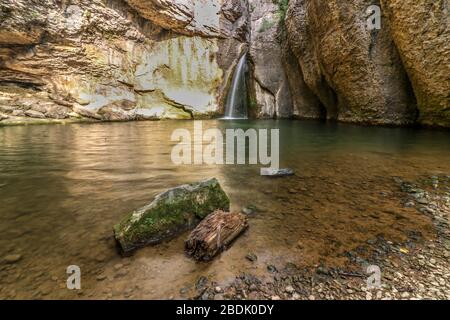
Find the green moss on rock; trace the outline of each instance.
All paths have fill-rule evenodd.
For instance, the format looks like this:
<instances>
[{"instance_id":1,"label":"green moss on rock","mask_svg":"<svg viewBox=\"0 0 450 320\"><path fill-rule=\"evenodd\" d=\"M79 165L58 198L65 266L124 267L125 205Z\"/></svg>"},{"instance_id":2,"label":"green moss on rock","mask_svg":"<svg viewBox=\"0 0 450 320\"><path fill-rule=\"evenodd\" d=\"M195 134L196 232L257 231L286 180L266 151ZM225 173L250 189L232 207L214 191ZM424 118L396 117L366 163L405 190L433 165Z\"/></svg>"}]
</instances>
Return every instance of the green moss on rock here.
<instances>
[{"instance_id":1,"label":"green moss on rock","mask_svg":"<svg viewBox=\"0 0 450 320\"><path fill-rule=\"evenodd\" d=\"M217 179L213 178L205 181L184 185L171 189L156 196L150 204L131 213L122 219L114 228L115 237L124 253L129 252L135 249L146 245L158 243L165 239L171 238L186 230L194 227L204 218L209 214L217 209L229 211L230 202L228 197L221 187Z\"/></svg>"}]
</instances>

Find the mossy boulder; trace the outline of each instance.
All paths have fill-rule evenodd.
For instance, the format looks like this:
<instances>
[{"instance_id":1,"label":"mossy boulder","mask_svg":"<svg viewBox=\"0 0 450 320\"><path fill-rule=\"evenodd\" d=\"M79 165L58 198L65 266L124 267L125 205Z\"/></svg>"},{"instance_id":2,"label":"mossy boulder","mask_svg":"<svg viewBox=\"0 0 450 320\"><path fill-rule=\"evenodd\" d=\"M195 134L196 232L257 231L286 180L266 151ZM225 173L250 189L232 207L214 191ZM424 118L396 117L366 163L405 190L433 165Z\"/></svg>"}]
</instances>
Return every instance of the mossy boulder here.
<instances>
[{"instance_id":1,"label":"mossy boulder","mask_svg":"<svg viewBox=\"0 0 450 320\"><path fill-rule=\"evenodd\" d=\"M154 200L148 205L136 210L125 217L118 224L114 226L114 235L123 253L128 253L142 246L159 243L164 240L171 238L185 231L194 227L204 218L209 214L218 209L229 211L230 202L229 198L220 185L217 179L213 178L200 182L179 186L168 190L156 196Z\"/></svg>"}]
</instances>

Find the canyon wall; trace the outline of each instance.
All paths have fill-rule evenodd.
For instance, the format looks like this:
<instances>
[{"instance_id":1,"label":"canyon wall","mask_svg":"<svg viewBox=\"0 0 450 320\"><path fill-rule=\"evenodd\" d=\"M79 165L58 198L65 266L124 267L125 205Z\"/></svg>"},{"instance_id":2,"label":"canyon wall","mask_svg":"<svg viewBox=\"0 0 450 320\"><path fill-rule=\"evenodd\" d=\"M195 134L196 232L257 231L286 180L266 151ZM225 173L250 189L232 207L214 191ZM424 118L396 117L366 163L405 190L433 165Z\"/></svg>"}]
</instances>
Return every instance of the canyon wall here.
<instances>
[{"instance_id":1,"label":"canyon wall","mask_svg":"<svg viewBox=\"0 0 450 320\"><path fill-rule=\"evenodd\" d=\"M0 5L0 118L5 119L20 119L24 118L47 119L89 118L103 120L157 119L166 118L184 119L209 117L221 114L228 83L238 59L246 47L248 31L247 3L241 0L163 1L112 0L108 1L3 0Z\"/></svg>"},{"instance_id":2,"label":"canyon wall","mask_svg":"<svg viewBox=\"0 0 450 320\"><path fill-rule=\"evenodd\" d=\"M331 0L290 0L285 22L287 43L284 50L287 56L296 57L290 63L296 70L288 73L293 100L302 102L298 103L301 117L314 118L323 117L349 122L390 125L407 125L416 123L435 126L450 126L450 40L448 0L406 0L384 0L380 1L366 0L351 1ZM374 12L366 10L372 5L378 5L381 9L381 28L369 29L367 22ZM318 99L320 103L311 98L311 93L305 89L305 85Z\"/></svg>"},{"instance_id":3,"label":"canyon wall","mask_svg":"<svg viewBox=\"0 0 450 320\"><path fill-rule=\"evenodd\" d=\"M283 66L281 45L279 37L280 33L280 28L284 19L278 2L270 0L249 0L251 26L250 32L249 58L251 66L251 75L249 83L250 89L250 114L255 117L260 118L288 118L292 116L292 102L285 70Z\"/></svg>"}]
</instances>

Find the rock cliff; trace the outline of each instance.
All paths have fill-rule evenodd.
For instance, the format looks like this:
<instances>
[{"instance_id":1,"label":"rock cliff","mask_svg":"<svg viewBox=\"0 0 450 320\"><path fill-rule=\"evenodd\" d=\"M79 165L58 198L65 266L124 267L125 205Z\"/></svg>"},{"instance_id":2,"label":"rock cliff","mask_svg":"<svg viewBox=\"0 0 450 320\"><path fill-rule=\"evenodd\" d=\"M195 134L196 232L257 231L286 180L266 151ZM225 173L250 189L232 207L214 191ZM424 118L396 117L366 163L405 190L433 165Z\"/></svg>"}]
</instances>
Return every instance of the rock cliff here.
<instances>
[{"instance_id":1,"label":"rock cliff","mask_svg":"<svg viewBox=\"0 0 450 320\"><path fill-rule=\"evenodd\" d=\"M328 119L358 123L389 125L424 125L450 127L450 40L448 0L365 0L351 1L329 0L197 0L3 0L0 4L0 121L62 119L128 120L151 119L184 119L218 117L224 114L224 107L232 76L240 57L247 51L248 67L249 116L256 118L301 118ZM380 8L380 28L367 28L375 12L370 10L374 5Z\"/></svg>"},{"instance_id":2,"label":"rock cliff","mask_svg":"<svg viewBox=\"0 0 450 320\"><path fill-rule=\"evenodd\" d=\"M450 98L450 40L448 2L444 0L403 1L389 0L375 1L369 0L349 1L327 0L291 0L285 21L287 42L286 51L296 57L290 64L297 62L296 72L289 72L291 86L298 89L292 92L294 101L300 100L299 115L314 118L321 117L359 123L403 125L416 123L437 126L449 126ZM368 29L368 21L374 13L369 10L371 5L379 5L381 28ZM311 98L310 92L304 89L305 84L319 100L319 104ZM302 75L304 83L298 77L298 73Z\"/></svg>"}]
</instances>

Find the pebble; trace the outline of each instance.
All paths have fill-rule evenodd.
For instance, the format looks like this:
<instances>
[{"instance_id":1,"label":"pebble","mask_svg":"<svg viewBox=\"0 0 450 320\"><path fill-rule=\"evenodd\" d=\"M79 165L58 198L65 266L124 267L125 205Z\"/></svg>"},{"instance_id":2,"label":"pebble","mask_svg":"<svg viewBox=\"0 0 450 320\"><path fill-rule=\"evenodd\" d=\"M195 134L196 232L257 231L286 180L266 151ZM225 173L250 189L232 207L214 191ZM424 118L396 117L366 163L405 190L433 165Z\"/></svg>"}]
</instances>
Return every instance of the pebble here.
<instances>
[{"instance_id":1,"label":"pebble","mask_svg":"<svg viewBox=\"0 0 450 320\"><path fill-rule=\"evenodd\" d=\"M16 263L22 259L22 256L19 254L12 254L4 257L4 261L9 264L11 264Z\"/></svg>"},{"instance_id":2,"label":"pebble","mask_svg":"<svg viewBox=\"0 0 450 320\"><path fill-rule=\"evenodd\" d=\"M295 289L291 286L290 285L286 287L285 290L286 292L290 294L294 293Z\"/></svg>"},{"instance_id":3,"label":"pebble","mask_svg":"<svg viewBox=\"0 0 450 320\"><path fill-rule=\"evenodd\" d=\"M254 212L254 210L250 209L252 208L246 207L242 209L242 212L246 215L252 215Z\"/></svg>"},{"instance_id":4,"label":"pebble","mask_svg":"<svg viewBox=\"0 0 450 320\"><path fill-rule=\"evenodd\" d=\"M281 300L279 296L275 295L271 297L271 300Z\"/></svg>"},{"instance_id":5,"label":"pebble","mask_svg":"<svg viewBox=\"0 0 450 320\"><path fill-rule=\"evenodd\" d=\"M222 288L218 286L215 287L215 292L217 293L221 293L222 292Z\"/></svg>"},{"instance_id":6,"label":"pebble","mask_svg":"<svg viewBox=\"0 0 450 320\"><path fill-rule=\"evenodd\" d=\"M252 262L255 262L257 259L257 255L253 253L249 253L246 255L246 259Z\"/></svg>"},{"instance_id":7,"label":"pebble","mask_svg":"<svg viewBox=\"0 0 450 320\"><path fill-rule=\"evenodd\" d=\"M277 268L276 267L272 265L268 265L267 268L268 271L272 273L273 273L277 272Z\"/></svg>"},{"instance_id":8,"label":"pebble","mask_svg":"<svg viewBox=\"0 0 450 320\"><path fill-rule=\"evenodd\" d=\"M405 299L410 297L410 294L407 292L403 292L402 294L401 292L401 297Z\"/></svg>"}]
</instances>

